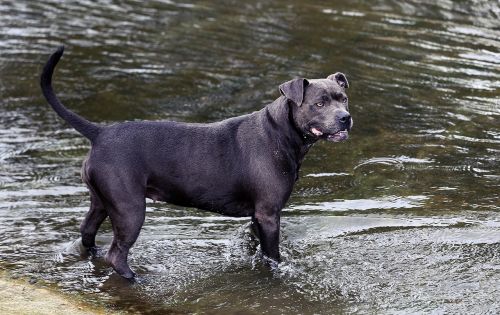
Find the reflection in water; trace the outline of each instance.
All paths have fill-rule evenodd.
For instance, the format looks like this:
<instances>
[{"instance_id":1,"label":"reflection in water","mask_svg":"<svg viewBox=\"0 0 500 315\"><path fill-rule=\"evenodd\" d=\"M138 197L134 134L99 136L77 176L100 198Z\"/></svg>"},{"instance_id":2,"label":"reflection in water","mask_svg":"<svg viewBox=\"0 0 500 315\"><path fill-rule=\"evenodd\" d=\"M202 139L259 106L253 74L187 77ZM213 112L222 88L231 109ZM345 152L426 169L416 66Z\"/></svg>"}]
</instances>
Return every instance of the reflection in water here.
<instances>
[{"instance_id":1,"label":"reflection in water","mask_svg":"<svg viewBox=\"0 0 500 315\"><path fill-rule=\"evenodd\" d=\"M373 2L353 1L332 5L317 1L229 2L178 2L170 1L105 3L89 1L55 3L47 1L20 2L6 0L0 4L0 248L1 267L24 276L41 277L66 292L83 293L86 300L116 308L142 312L289 313L401 312L406 313L486 313L498 309L500 250L499 188L500 136L500 27L500 5L495 1L406 1L378 0ZM277 85L295 76L322 77L340 70L349 76L352 113L356 122L350 141L342 144L319 143L305 159L301 176L282 220L282 264L271 270L262 264L258 247L248 232L248 221L148 201L147 221L130 259L140 278L133 286L114 275L101 258L111 240L111 227L107 221L97 239L103 250L96 259L81 253L78 226L89 204L87 193L78 176L89 143L58 119L43 100L37 82L41 67L54 48L63 42L68 48L55 76L55 87L68 107L94 121L109 123L135 119L169 119L199 122L213 121L256 110L278 96Z\"/></svg>"}]
</instances>

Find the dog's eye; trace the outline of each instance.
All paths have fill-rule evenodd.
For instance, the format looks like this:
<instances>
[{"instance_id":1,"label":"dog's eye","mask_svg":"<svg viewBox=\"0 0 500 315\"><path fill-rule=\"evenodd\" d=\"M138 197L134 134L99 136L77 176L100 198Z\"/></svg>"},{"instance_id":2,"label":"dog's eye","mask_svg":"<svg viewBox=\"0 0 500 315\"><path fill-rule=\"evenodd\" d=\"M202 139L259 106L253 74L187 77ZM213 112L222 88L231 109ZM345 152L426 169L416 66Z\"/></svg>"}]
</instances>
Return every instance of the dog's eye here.
<instances>
[{"instance_id":1,"label":"dog's eye","mask_svg":"<svg viewBox=\"0 0 500 315\"><path fill-rule=\"evenodd\" d=\"M343 100L342 100L345 105L348 101L348 99L347 98L343 98Z\"/></svg>"},{"instance_id":2,"label":"dog's eye","mask_svg":"<svg viewBox=\"0 0 500 315\"><path fill-rule=\"evenodd\" d=\"M319 107L323 107L324 105L324 103L323 102L319 102L314 104Z\"/></svg>"}]
</instances>

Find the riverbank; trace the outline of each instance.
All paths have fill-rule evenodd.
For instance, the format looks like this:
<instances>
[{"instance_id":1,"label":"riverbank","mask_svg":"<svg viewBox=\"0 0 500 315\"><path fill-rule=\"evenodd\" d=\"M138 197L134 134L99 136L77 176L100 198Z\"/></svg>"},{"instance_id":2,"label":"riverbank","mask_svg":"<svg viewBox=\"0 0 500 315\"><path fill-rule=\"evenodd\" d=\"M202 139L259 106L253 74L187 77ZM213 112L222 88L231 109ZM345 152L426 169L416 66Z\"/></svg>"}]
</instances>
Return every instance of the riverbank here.
<instances>
[{"instance_id":1,"label":"riverbank","mask_svg":"<svg viewBox=\"0 0 500 315\"><path fill-rule=\"evenodd\" d=\"M10 314L14 315L18 314L55 315L61 314L84 315L117 314L116 312L99 308L93 305L88 304L71 297L43 287L39 285L29 283L26 279L14 279L5 273L0 273L0 314Z\"/></svg>"}]
</instances>

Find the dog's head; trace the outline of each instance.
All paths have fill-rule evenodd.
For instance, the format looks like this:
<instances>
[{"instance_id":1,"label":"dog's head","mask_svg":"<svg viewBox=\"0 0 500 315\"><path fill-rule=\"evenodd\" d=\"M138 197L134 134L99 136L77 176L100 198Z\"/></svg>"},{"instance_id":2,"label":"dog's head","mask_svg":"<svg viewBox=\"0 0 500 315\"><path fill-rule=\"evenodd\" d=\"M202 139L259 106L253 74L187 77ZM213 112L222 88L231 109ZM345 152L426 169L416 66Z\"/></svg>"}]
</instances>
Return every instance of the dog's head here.
<instances>
[{"instance_id":1,"label":"dog's head","mask_svg":"<svg viewBox=\"0 0 500 315\"><path fill-rule=\"evenodd\" d=\"M297 127L300 129L303 134L318 139L323 139L334 142L345 141L348 137L348 133L354 124L348 109L348 98L346 94L346 90L349 86L346 76L342 73L338 72L327 77L327 79L313 79L309 80L301 78L295 79L281 84L279 88L280 92L288 101L292 103L293 118Z\"/></svg>"}]
</instances>

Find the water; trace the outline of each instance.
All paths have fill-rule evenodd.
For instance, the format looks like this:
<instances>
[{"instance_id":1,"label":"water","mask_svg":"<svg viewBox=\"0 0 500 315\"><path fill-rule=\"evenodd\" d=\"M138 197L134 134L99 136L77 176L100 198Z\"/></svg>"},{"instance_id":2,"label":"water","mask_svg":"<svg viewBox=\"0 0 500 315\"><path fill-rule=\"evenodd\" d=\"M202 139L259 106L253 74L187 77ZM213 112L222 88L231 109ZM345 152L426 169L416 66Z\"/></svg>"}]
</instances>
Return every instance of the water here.
<instances>
[{"instance_id":1,"label":"water","mask_svg":"<svg viewBox=\"0 0 500 315\"><path fill-rule=\"evenodd\" d=\"M323 1L219 2L136 1L81 1L77 4L48 1L3 1L0 7L0 266L21 276L41 278L59 290L116 310L156 313L320 314L351 313L492 313L499 309L500 281L500 6L497 1L347 1L333 5ZM349 141L341 144L317 143L306 158L290 202L283 211L281 252L285 261L274 271L264 267L248 231L248 221L149 201L146 223L129 260L139 275L138 283L132 286L113 274L100 258L92 259L80 253L78 226L89 205L88 194L79 177L81 163L88 149L88 142L57 117L42 98L37 79L47 56L60 44L66 44L66 53L55 74L55 89L67 105L86 118L103 123L127 120L169 120L209 122L257 110L278 96L277 85L298 75L315 79L341 70L348 75L351 113L356 121ZM111 227L106 221L96 241L105 250L111 239Z\"/></svg>"}]
</instances>

